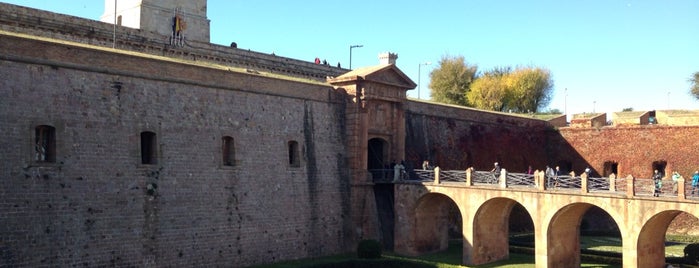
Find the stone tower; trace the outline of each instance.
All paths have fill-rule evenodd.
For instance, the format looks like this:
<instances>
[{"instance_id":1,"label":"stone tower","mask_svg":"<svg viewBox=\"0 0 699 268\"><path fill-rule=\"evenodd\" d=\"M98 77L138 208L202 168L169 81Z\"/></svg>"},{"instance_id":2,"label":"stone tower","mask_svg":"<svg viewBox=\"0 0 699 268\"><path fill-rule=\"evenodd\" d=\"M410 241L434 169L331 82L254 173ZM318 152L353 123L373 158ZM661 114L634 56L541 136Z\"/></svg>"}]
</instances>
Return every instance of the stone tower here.
<instances>
[{"instance_id":1,"label":"stone tower","mask_svg":"<svg viewBox=\"0 0 699 268\"><path fill-rule=\"evenodd\" d=\"M116 14L116 23L120 25L152 32L171 37L171 40L182 40L210 43L210 22L207 16L207 0L105 0L105 9L104 13L101 17L101 21L109 23L114 23Z\"/></svg>"}]
</instances>

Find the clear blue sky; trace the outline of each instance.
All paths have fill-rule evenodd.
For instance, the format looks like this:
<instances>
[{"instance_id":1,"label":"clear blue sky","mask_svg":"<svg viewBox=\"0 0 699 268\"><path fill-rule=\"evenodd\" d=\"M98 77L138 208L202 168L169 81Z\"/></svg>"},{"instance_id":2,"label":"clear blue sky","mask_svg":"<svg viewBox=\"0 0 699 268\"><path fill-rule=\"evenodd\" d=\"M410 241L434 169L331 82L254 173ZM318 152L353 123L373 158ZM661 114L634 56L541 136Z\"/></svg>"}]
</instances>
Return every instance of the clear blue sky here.
<instances>
[{"instance_id":1,"label":"clear blue sky","mask_svg":"<svg viewBox=\"0 0 699 268\"><path fill-rule=\"evenodd\" d=\"M208 16L211 21L211 42L224 45L236 42L240 48L310 61L317 57L349 67L349 45L364 45L353 50L352 64L353 68L378 64L377 54L389 51L398 54L397 66L417 83L421 84L421 98L429 98L429 73L443 56L464 56L469 63L477 65L481 71L501 66L533 65L549 69L552 73L555 86L550 108L572 113L593 112L614 112L630 107L636 110L671 109L699 109L699 103L689 95L689 79L692 73L699 71L699 0L589 0L585 1L535 0L511 0L380 1L370 0L338 1L305 0L301 1L275 0L209 0ZM0 0L5 2L98 20L104 11L104 0ZM409 91L409 96L418 97L416 89ZM419 68L419 63L432 62Z\"/></svg>"}]
</instances>

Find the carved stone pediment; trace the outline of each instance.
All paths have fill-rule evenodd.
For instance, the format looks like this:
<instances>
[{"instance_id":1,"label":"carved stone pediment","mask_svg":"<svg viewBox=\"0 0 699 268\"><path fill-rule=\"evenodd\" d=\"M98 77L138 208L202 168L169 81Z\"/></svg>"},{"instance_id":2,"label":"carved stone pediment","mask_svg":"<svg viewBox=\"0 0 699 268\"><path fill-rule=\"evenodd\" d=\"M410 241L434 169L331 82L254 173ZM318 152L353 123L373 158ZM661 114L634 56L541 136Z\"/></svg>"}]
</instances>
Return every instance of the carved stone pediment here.
<instances>
[{"instance_id":1,"label":"carved stone pediment","mask_svg":"<svg viewBox=\"0 0 699 268\"><path fill-rule=\"evenodd\" d=\"M381 65L359 68L334 78L328 80L329 84L336 85L346 84L352 82L366 81L393 87L404 91L410 89L416 88L416 83L414 82L398 68L393 64L389 64L385 65Z\"/></svg>"}]
</instances>

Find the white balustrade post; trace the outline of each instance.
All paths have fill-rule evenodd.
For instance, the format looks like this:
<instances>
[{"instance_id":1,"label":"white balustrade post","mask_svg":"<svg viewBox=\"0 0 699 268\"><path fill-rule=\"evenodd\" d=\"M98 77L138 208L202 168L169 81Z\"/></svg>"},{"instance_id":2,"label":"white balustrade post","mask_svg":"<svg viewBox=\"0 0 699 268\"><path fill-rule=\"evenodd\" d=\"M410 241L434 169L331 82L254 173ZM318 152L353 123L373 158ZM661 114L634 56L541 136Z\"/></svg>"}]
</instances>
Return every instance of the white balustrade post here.
<instances>
[{"instance_id":1,"label":"white balustrade post","mask_svg":"<svg viewBox=\"0 0 699 268\"><path fill-rule=\"evenodd\" d=\"M435 177L434 178L434 184L439 184L440 182L440 170L441 170L438 166L434 168Z\"/></svg>"},{"instance_id":2,"label":"white balustrade post","mask_svg":"<svg viewBox=\"0 0 699 268\"><path fill-rule=\"evenodd\" d=\"M499 179L499 183L501 188L507 188L506 175L507 172L506 169L503 168L501 171L501 174Z\"/></svg>"}]
</instances>

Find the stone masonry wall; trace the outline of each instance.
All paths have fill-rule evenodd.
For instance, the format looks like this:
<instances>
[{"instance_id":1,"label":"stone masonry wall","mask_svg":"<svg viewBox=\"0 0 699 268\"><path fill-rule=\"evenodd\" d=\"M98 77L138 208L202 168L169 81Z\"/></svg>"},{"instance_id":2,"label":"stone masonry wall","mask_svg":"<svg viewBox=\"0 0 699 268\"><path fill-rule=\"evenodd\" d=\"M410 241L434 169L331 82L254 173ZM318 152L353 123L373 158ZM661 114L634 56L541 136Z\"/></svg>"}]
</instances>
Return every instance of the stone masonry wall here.
<instances>
[{"instance_id":1,"label":"stone masonry wall","mask_svg":"<svg viewBox=\"0 0 699 268\"><path fill-rule=\"evenodd\" d=\"M153 267L191 266L195 267L216 266L235 267L344 252L347 233L351 232L349 193L344 132L344 107L337 103L332 88L321 84L298 82L139 55L119 53L95 48L2 35L0 50L13 52L0 55L0 135L0 180L0 267L108 266ZM35 130L37 125L50 125L56 128L56 163L36 163L32 161ZM140 133L144 131L155 132L157 139L157 165L141 165ZM222 140L224 136L234 137L235 166L222 166ZM288 141L296 141L300 146L300 167L289 166Z\"/></svg>"},{"instance_id":2,"label":"stone masonry wall","mask_svg":"<svg viewBox=\"0 0 699 268\"><path fill-rule=\"evenodd\" d=\"M491 170L494 162L499 162L502 167L512 172L525 172L530 164L535 169L543 169L551 157L546 148L546 133L554 130L546 121L455 106L413 101L406 104L406 162L414 168L419 168L423 160L429 159L432 164L446 170L463 170L469 167L473 167L477 170Z\"/></svg>"}]
</instances>

